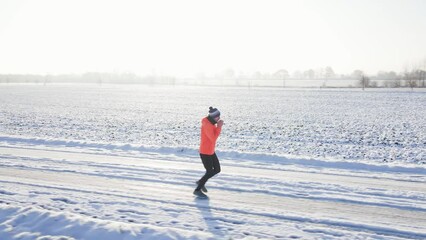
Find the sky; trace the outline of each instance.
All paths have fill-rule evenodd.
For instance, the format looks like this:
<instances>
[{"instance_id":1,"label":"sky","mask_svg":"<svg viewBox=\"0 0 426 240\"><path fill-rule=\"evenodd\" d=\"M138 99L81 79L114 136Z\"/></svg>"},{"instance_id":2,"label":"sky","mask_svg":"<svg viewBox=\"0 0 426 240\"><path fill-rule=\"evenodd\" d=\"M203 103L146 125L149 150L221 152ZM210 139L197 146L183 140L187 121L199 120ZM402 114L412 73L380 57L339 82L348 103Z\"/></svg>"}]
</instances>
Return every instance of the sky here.
<instances>
[{"instance_id":1,"label":"sky","mask_svg":"<svg viewBox=\"0 0 426 240\"><path fill-rule=\"evenodd\" d=\"M297 70L317 69L331 66L336 73L346 74L358 69L370 74L375 74L380 70L398 72L426 60L426 1L420 0L287 0L216 0L212 1L196 0L154 0L150 1L112 0L0 0L0 74L60 74L94 72L132 72L138 74L161 74L185 77L201 73L211 74L231 68L237 73L272 72L283 69L293 72Z\"/></svg>"}]
</instances>

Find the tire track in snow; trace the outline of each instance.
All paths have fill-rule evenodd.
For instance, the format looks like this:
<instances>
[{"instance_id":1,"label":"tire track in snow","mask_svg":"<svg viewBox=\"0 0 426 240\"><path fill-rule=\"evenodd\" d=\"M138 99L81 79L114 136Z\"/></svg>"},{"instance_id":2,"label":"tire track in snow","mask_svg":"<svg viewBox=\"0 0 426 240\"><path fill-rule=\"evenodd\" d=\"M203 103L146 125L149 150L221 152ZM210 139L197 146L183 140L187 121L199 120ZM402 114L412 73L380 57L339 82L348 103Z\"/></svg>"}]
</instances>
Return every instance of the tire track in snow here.
<instances>
[{"instance_id":1,"label":"tire track in snow","mask_svg":"<svg viewBox=\"0 0 426 240\"><path fill-rule=\"evenodd\" d=\"M426 208L410 206L403 206L392 203L381 203L356 200L342 198L338 196L334 197L327 197L315 196L311 194L302 193L302 191L292 193L274 192L270 190L254 189L216 186L217 187L208 187L211 189L226 191L230 191L242 193L263 194L271 195L271 196L311 200L318 201L336 202L360 205L384 207L395 208L403 210L419 211L426 212ZM129 180L141 182L148 182L152 184L160 183L161 185L166 184L174 186L178 181L181 186L187 186L193 189L194 185L190 183L193 179L193 175L189 176L184 174L164 172L157 172L152 176L159 176L156 174L160 173L164 174L167 173L175 175L180 175L187 176L186 181L178 180L163 180L163 178L157 179L142 177L129 177L95 173L88 173L78 172L74 170L60 170L40 168L30 167L24 167L23 165L13 166L7 166L0 164L0 167L7 167L12 169L50 172L59 173L75 173L81 175L102 177L120 180ZM383 194L379 197L393 199L401 198L402 200L409 199L413 200L412 198L396 195L387 195ZM241 179L236 180L229 176L221 180L222 181L231 180L235 186L245 182ZM377 194L361 192L357 195L378 197L380 196ZM339 192L338 188L337 190L328 190L328 194ZM418 198L416 202L421 202L425 200L422 198ZM351 197L360 197L355 195ZM275 184L279 184L278 182L274 182ZM145 173L140 174L144 175Z\"/></svg>"},{"instance_id":2,"label":"tire track in snow","mask_svg":"<svg viewBox=\"0 0 426 240\"><path fill-rule=\"evenodd\" d=\"M371 188L375 188L383 187L387 189L398 190L402 189L412 191L426 192L426 184L422 181L407 181L402 179L398 180L394 179L368 178L358 176L329 174L330 173L304 172L294 171L290 170L257 168L242 166L229 166L225 163L221 163L226 171L230 172L235 176L243 176L251 178L261 178L268 179L272 178L280 181L295 180L303 181L307 179L311 182L317 182L323 184L332 184L338 182L346 183L344 185L365 186ZM152 159L129 157L102 155L103 154L65 152L61 151L56 152L51 150L17 149L2 148L2 153L14 156L27 157L31 157L42 154L43 156L53 160L63 161L64 157L80 162L82 161L86 164L90 163L105 164L109 166L121 166L125 163L130 169L141 168L156 169L157 172L160 169L173 169L175 172L181 170L192 172L196 169L204 170L196 157L196 162L179 161L179 158L171 160L164 160Z\"/></svg>"},{"instance_id":3,"label":"tire track in snow","mask_svg":"<svg viewBox=\"0 0 426 240\"><path fill-rule=\"evenodd\" d=\"M390 207L408 210L414 210L425 211L426 207L410 206L403 202L409 200L417 205L422 204L426 198L426 184L401 181L376 181L372 184L372 179L366 180L360 177L349 176L345 178L341 177L333 180L328 174L296 173L297 177L287 172L259 169L255 171L241 167L231 167L227 170L234 175L222 173L218 182L225 182L225 186L217 184L213 187L222 190L256 193L324 201L333 201L364 205ZM47 162L51 168L53 162L60 165L55 169L39 167L45 171L67 172L132 180L173 184L180 181L184 185L191 186L194 177L203 175L200 171L185 169L176 170L175 165L183 165L179 162L170 167L170 161L166 167L163 161L105 156L97 156L102 162L94 163L84 160L66 160L57 158L57 153L53 153L57 159L35 158L25 157L25 160L36 161L38 167L40 162ZM282 189L261 189L253 186L257 184L246 184L254 181L258 183L260 178L263 185L286 186ZM396 190L415 191L408 196L403 196L391 193ZM101 169L93 172L82 172L81 166ZM78 153L70 156L75 159L86 158L85 154ZM382 202L367 202L367 198L382 198ZM47 153L43 150L29 150L31 154ZM201 164L187 163L186 167L192 168ZM73 165L77 166L75 170L63 170ZM15 159L15 167L28 168L21 164L17 164ZM238 187L226 186L226 182L230 182ZM46 157L52 157L52 151L48 151ZM351 192L351 199L345 197L345 191L347 196ZM129 165L121 167L125 164L129 164L126 160L135 165ZM19 155L30 155L20 152ZM123 170L126 172L119 172L114 170ZM360 190L363 186L367 190ZM170 176L179 177L170 179ZM348 188L347 184L354 185ZM314 193L320 190L317 196ZM331 198L329 194L335 194ZM240 186L245 183L246 187ZM96 159L93 155L89 157ZM306 190L310 194L305 194Z\"/></svg>"}]
</instances>

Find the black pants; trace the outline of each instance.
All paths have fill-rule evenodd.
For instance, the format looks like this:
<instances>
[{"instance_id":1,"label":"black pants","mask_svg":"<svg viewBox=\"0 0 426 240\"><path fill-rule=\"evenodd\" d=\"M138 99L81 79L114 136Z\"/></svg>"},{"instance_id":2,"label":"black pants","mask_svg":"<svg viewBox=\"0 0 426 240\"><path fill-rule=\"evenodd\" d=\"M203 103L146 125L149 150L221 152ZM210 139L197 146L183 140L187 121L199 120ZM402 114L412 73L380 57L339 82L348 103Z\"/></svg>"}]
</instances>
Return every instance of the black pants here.
<instances>
[{"instance_id":1,"label":"black pants","mask_svg":"<svg viewBox=\"0 0 426 240\"><path fill-rule=\"evenodd\" d=\"M219 160L216 155L217 154L210 155L200 154L201 159L206 171L205 175L199 180L196 190L200 190L206 183L210 178L217 174L221 171Z\"/></svg>"}]
</instances>

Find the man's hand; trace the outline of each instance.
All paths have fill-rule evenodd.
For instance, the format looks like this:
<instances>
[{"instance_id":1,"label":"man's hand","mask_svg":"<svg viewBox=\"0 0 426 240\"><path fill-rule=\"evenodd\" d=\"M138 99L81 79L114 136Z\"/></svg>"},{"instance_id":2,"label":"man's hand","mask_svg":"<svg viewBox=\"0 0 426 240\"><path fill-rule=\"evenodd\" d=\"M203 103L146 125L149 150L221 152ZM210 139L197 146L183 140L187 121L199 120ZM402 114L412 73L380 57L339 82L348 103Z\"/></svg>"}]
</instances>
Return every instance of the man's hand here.
<instances>
[{"instance_id":1,"label":"man's hand","mask_svg":"<svg viewBox=\"0 0 426 240\"><path fill-rule=\"evenodd\" d=\"M217 123L217 127L222 127L224 123L224 121L223 120L219 120Z\"/></svg>"}]
</instances>

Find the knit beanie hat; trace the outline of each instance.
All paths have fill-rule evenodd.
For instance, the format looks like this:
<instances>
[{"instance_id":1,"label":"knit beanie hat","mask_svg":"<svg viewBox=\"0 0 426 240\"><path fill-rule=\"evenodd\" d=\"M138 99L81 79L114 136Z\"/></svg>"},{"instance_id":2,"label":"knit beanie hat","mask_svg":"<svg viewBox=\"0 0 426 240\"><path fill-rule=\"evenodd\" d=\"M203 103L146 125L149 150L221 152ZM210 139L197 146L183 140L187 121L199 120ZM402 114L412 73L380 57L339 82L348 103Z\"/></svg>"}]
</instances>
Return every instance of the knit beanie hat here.
<instances>
[{"instance_id":1,"label":"knit beanie hat","mask_svg":"<svg viewBox=\"0 0 426 240\"><path fill-rule=\"evenodd\" d=\"M220 112L217 108L209 107L209 116L213 118L213 119L217 117L220 117Z\"/></svg>"}]
</instances>

